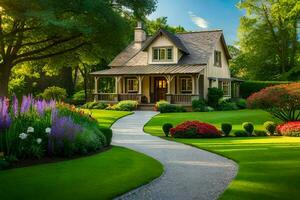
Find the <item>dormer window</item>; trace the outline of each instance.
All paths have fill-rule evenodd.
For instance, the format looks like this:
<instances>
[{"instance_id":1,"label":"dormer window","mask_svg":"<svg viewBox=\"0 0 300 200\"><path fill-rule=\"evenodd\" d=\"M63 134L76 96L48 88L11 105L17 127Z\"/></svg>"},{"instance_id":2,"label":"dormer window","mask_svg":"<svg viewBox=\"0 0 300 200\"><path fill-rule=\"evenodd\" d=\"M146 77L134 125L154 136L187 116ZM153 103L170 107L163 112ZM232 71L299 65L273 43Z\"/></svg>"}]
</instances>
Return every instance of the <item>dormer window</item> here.
<instances>
[{"instance_id":1,"label":"dormer window","mask_svg":"<svg viewBox=\"0 0 300 200\"><path fill-rule=\"evenodd\" d=\"M152 58L153 62L166 62L173 61L173 47L154 47L152 52L153 52Z\"/></svg>"},{"instance_id":2,"label":"dormer window","mask_svg":"<svg viewBox=\"0 0 300 200\"><path fill-rule=\"evenodd\" d=\"M214 51L214 65L217 67L222 67L221 54L221 52L219 51Z\"/></svg>"}]
</instances>

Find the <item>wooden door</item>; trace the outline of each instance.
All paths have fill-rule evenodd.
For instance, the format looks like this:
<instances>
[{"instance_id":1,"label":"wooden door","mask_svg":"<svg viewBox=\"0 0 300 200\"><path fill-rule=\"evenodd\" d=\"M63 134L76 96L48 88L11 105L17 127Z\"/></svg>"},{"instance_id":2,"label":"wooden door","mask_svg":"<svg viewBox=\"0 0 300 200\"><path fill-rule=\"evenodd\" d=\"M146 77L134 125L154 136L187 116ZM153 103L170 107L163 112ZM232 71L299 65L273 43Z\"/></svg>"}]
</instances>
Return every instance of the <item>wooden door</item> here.
<instances>
[{"instance_id":1,"label":"wooden door","mask_svg":"<svg viewBox=\"0 0 300 200\"><path fill-rule=\"evenodd\" d=\"M166 79L162 77L156 77L154 80L154 92L155 96L154 94L155 99L154 97L155 102L162 100L166 100L166 95L168 91L167 90L168 88Z\"/></svg>"}]
</instances>

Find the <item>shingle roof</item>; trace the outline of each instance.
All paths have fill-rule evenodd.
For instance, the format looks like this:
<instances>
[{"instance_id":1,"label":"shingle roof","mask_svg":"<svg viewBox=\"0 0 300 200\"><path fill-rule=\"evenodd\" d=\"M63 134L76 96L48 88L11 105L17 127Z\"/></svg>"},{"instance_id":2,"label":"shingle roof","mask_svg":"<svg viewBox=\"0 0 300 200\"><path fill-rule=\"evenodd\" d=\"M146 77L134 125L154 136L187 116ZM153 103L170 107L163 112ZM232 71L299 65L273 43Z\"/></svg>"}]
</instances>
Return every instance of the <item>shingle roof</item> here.
<instances>
[{"instance_id":1,"label":"shingle roof","mask_svg":"<svg viewBox=\"0 0 300 200\"><path fill-rule=\"evenodd\" d=\"M143 49L146 49L149 45L155 38L157 34L163 34L167 36L175 45L185 53L181 58L177 64L188 64L192 65L197 64L207 64L210 57L213 53L214 48L217 42L221 39L221 40L225 47L225 51L228 58L230 58L225 42L223 34L221 30L208 31L192 32L185 33L175 34L170 33L164 30L160 30L153 36L148 38L143 44L142 48L140 49L136 46L135 46L133 42L112 61L108 66L123 66L129 63L131 63L127 65L132 65L131 59L135 58L133 62L141 63L143 62L137 62L137 60L144 59L144 57L138 55L143 53Z\"/></svg>"},{"instance_id":2,"label":"shingle roof","mask_svg":"<svg viewBox=\"0 0 300 200\"><path fill-rule=\"evenodd\" d=\"M110 69L94 72L90 74L92 75L134 75L153 74L151 75L160 74L199 74L205 67L205 65L180 65L174 64L172 65L155 65L135 66L130 66L114 67Z\"/></svg>"}]
</instances>

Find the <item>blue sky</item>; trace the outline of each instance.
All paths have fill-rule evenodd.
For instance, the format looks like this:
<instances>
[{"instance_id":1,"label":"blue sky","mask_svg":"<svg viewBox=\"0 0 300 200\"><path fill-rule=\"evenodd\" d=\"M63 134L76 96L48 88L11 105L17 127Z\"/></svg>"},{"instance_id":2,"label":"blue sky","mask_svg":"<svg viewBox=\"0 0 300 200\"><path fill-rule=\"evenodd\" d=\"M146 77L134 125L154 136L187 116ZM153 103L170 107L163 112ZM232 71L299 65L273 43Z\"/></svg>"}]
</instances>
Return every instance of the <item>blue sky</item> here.
<instances>
[{"instance_id":1,"label":"blue sky","mask_svg":"<svg viewBox=\"0 0 300 200\"><path fill-rule=\"evenodd\" d=\"M233 44L237 39L237 31L239 24L239 18L243 15L243 11L239 10L236 5L240 0L158 0L157 8L156 11L149 16L149 19L153 19L164 16L168 17L168 24L175 26L182 25L186 30L195 31L202 30L223 29L225 37L228 44Z\"/></svg>"}]
</instances>

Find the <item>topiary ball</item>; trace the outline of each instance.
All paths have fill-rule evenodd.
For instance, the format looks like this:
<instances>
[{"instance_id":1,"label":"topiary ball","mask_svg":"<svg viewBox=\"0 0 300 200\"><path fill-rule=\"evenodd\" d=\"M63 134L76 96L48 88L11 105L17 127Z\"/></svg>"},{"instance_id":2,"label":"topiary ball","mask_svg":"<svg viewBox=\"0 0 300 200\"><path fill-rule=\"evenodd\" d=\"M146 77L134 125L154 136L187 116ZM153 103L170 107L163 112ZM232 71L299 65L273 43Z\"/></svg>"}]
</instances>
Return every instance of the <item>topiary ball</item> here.
<instances>
[{"instance_id":1,"label":"topiary ball","mask_svg":"<svg viewBox=\"0 0 300 200\"><path fill-rule=\"evenodd\" d=\"M264 127L270 135L274 135L274 134L276 130L276 126L277 126L275 122L270 121L266 121L263 125Z\"/></svg>"},{"instance_id":2,"label":"topiary ball","mask_svg":"<svg viewBox=\"0 0 300 200\"><path fill-rule=\"evenodd\" d=\"M171 123L167 123L163 124L163 127L162 128L164 133L167 138L170 132L170 129L174 127L173 126Z\"/></svg>"},{"instance_id":3,"label":"topiary ball","mask_svg":"<svg viewBox=\"0 0 300 200\"><path fill-rule=\"evenodd\" d=\"M242 126L246 132L247 132L249 136L251 136L254 130L254 126L253 123L249 122L244 122L242 125Z\"/></svg>"},{"instance_id":4,"label":"topiary ball","mask_svg":"<svg viewBox=\"0 0 300 200\"><path fill-rule=\"evenodd\" d=\"M232 125L229 123L222 123L221 126L221 128L226 137L229 135L232 129Z\"/></svg>"}]
</instances>

